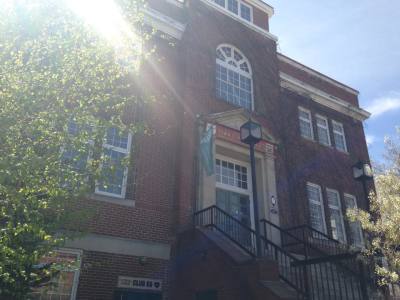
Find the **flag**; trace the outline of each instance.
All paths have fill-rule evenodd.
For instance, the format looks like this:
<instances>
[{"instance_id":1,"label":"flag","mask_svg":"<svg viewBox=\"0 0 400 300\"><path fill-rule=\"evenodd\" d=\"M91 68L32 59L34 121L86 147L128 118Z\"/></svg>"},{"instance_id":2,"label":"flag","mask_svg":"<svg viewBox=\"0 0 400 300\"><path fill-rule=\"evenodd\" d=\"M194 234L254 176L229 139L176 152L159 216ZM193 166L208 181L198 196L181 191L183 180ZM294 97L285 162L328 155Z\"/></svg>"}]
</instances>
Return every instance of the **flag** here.
<instances>
[{"instance_id":1,"label":"flag","mask_svg":"<svg viewBox=\"0 0 400 300\"><path fill-rule=\"evenodd\" d=\"M214 129L213 126L209 126L209 127L203 134L200 141L200 153L202 164L205 169L207 176L210 176L214 174L214 160L213 133Z\"/></svg>"}]
</instances>

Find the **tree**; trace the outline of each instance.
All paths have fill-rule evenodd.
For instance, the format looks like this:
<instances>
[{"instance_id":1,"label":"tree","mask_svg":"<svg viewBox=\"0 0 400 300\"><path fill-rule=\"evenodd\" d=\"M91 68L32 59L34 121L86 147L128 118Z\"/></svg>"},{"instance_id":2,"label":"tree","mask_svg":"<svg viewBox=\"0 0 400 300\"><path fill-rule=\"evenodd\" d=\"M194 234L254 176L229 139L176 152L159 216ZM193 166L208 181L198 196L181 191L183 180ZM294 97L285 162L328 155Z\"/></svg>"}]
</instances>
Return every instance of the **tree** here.
<instances>
[{"instance_id":1,"label":"tree","mask_svg":"<svg viewBox=\"0 0 400 300\"><path fill-rule=\"evenodd\" d=\"M376 193L371 193L369 197L371 202L371 212L359 211L349 211L348 214L352 220L359 220L369 239L365 253L368 257L382 257L381 262L376 264L375 271L378 276L381 285L385 285L389 283L398 283L400 279L400 129L397 129L397 138L391 139L386 137L385 142L386 149L384 157L385 161L383 164L375 166L375 177Z\"/></svg>"},{"instance_id":2,"label":"tree","mask_svg":"<svg viewBox=\"0 0 400 300\"><path fill-rule=\"evenodd\" d=\"M129 112L137 103L145 100L135 92L139 65L145 54L141 46L152 35L143 30L140 11L144 4L141 0L120 0L117 5L112 1L39 0L0 0L0 299L25 299L31 287L48 275L51 270L35 268L41 257L51 254L52 250L62 245L69 236L68 230L81 219L80 212L73 208L76 201L89 193L93 188L94 183L101 178L100 165L105 158L98 149L108 128L114 127L121 131L141 129L129 116ZM100 10L104 15L95 16ZM91 159L86 161L89 152Z\"/></svg>"}]
</instances>

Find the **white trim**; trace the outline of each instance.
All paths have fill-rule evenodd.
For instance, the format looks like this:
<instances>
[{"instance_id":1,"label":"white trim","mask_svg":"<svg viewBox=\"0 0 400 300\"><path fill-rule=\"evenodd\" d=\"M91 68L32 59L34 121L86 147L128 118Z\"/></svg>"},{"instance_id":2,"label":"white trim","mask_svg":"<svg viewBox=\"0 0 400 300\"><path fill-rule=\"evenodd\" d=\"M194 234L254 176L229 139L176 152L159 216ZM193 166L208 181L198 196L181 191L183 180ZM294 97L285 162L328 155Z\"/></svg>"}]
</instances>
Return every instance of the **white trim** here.
<instances>
[{"instance_id":1,"label":"white trim","mask_svg":"<svg viewBox=\"0 0 400 300\"><path fill-rule=\"evenodd\" d=\"M156 29L165 33L179 40L181 39L184 31L185 31L186 25L185 25L166 15L156 10L149 7L147 7L143 9L144 17L144 22L150 25Z\"/></svg>"},{"instance_id":2,"label":"white trim","mask_svg":"<svg viewBox=\"0 0 400 300\"><path fill-rule=\"evenodd\" d=\"M300 136L308 140L310 140L314 141L314 133L312 117L311 111L304 108L300 106L299 105L298 110L308 114L309 115L309 119L306 119L301 116L299 112L298 114L299 124ZM311 131L311 138L304 136L301 134L300 121L303 121L309 123Z\"/></svg>"},{"instance_id":3,"label":"white trim","mask_svg":"<svg viewBox=\"0 0 400 300\"><path fill-rule=\"evenodd\" d=\"M246 20L246 19L242 17L242 5L248 8L249 8L250 12L250 18L249 22L253 23L253 7L241 1L239 1L239 14L242 19Z\"/></svg>"},{"instance_id":4,"label":"white trim","mask_svg":"<svg viewBox=\"0 0 400 300\"><path fill-rule=\"evenodd\" d=\"M280 53L278 53L278 58L279 60L288 64L296 68L308 73L335 86L345 90L348 92L358 96L360 92L350 87L330 78L318 72L299 63L290 58L287 57Z\"/></svg>"},{"instance_id":5,"label":"white trim","mask_svg":"<svg viewBox=\"0 0 400 300\"><path fill-rule=\"evenodd\" d=\"M249 197L250 215L250 219L251 227L254 228L255 221L254 216L254 205L253 201L252 182L252 178L251 173L250 164L246 162L234 159L230 157L216 153L215 158L216 159L222 160L236 164L247 168L247 190L240 188L227 184L219 183L215 180L215 185L216 189L218 188L236 193L248 196ZM217 201L216 197L215 201ZM215 203L216 206L216 202Z\"/></svg>"},{"instance_id":6,"label":"white trim","mask_svg":"<svg viewBox=\"0 0 400 300\"><path fill-rule=\"evenodd\" d=\"M210 6L222 13L238 21L244 25L257 32L263 35L263 36L276 42L278 40L277 36L274 35L262 28L257 26L253 23L251 23L226 9L211 0L199 0L202 2L209 6Z\"/></svg>"},{"instance_id":7,"label":"white trim","mask_svg":"<svg viewBox=\"0 0 400 300\"><path fill-rule=\"evenodd\" d=\"M55 250L55 252L76 255L77 262L78 264L77 269L74 273L73 283L72 287L70 300L75 300L76 298L77 290L79 282L79 278L81 269L81 263L82 255L83 251L78 249L60 248L59 248Z\"/></svg>"},{"instance_id":8,"label":"white trim","mask_svg":"<svg viewBox=\"0 0 400 300\"><path fill-rule=\"evenodd\" d=\"M167 243L156 242L150 241L130 239L90 233L82 236L82 237L66 241L66 247L76 248L88 251L93 251L114 254L119 254L131 256L142 256L159 259L168 260L170 259L171 249L171 245Z\"/></svg>"},{"instance_id":9,"label":"white trim","mask_svg":"<svg viewBox=\"0 0 400 300\"><path fill-rule=\"evenodd\" d=\"M183 8L184 6L184 2L181 0L166 0L166 2L174 5L180 8Z\"/></svg>"},{"instance_id":10,"label":"white trim","mask_svg":"<svg viewBox=\"0 0 400 300\"><path fill-rule=\"evenodd\" d=\"M274 14L274 8L266 3L262 0L246 0L248 3L266 13L267 13L269 18L271 18Z\"/></svg>"},{"instance_id":11,"label":"white trim","mask_svg":"<svg viewBox=\"0 0 400 300\"><path fill-rule=\"evenodd\" d=\"M344 220L342 210L341 204L341 200L339 192L336 190L328 188L326 188L326 192L328 193L329 192L336 194L338 202L338 206L333 205L329 203L329 198L327 194L327 201L329 209L336 210L339 212L341 220L341 225L343 233L344 241L337 240L340 242L347 243L347 239L346 232L344 224ZM330 213L330 217L332 221L332 217Z\"/></svg>"},{"instance_id":12,"label":"white trim","mask_svg":"<svg viewBox=\"0 0 400 300\"><path fill-rule=\"evenodd\" d=\"M305 191L307 192L307 196L308 204L311 202L313 204L322 206L321 207L322 219L323 233L327 234L327 228L326 224L325 215L324 198L323 198L321 186L310 182L307 182L306 184L306 188L307 189L307 186L313 187L318 189L320 198L320 202L315 201L309 198L308 195L308 190ZM310 207L309 210L310 212ZM317 228L316 230L318 230Z\"/></svg>"},{"instance_id":13,"label":"white trim","mask_svg":"<svg viewBox=\"0 0 400 300\"><path fill-rule=\"evenodd\" d=\"M234 186L227 184L221 183L216 181L216 187L232 191L236 193L238 193L251 196L252 195L251 176L251 172L250 165L246 162L241 161L233 159L230 157L219 154L215 154L215 159L222 161L230 162L236 165L238 165L242 167L246 167L247 171L247 189L245 189Z\"/></svg>"},{"instance_id":14,"label":"white trim","mask_svg":"<svg viewBox=\"0 0 400 300\"><path fill-rule=\"evenodd\" d=\"M333 137L335 144L335 148L340 151L343 152L348 153L348 149L347 144L346 137L343 124L334 120L330 120L332 121L332 130L334 135ZM339 149L336 144L335 135L335 133L340 135L344 138L343 139L345 149ZM334 129L334 125L341 127L342 131L340 132Z\"/></svg>"},{"instance_id":15,"label":"white trim","mask_svg":"<svg viewBox=\"0 0 400 300\"><path fill-rule=\"evenodd\" d=\"M360 121L363 121L370 117L370 113L347 102L312 86L301 81L285 73L280 72L281 83L281 87L291 90L300 94L304 94L309 97L316 102L327 107L356 119Z\"/></svg>"},{"instance_id":16,"label":"white trim","mask_svg":"<svg viewBox=\"0 0 400 300\"><path fill-rule=\"evenodd\" d=\"M357 225L361 242L361 244L352 244L357 247L364 248L365 246L364 238L363 233L360 222L359 221L351 222L349 220L349 223L357 223ZM346 193L344 193L344 202L346 209L346 213L348 208L350 207L347 207L345 198L351 198L353 201L354 199L354 208L357 209L358 209L357 198L353 195ZM352 225L350 224L349 224L350 226Z\"/></svg>"},{"instance_id":17,"label":"white trim","mask_svg":"<svg viewBox=\"0 0 400 300\"><path fill-rule=\"evenodd\" d=\"M223 50L221 49L224 47L228 47L232 49L232 53L231 53L233 56L232 60L234 60L234 51L236 51L243 57L243 61L246 62L250 72L246 72L240 69L240 65L237 67L228 64L228 63L221 60L217 57L216 58L216 64L218 64L223 67L247 78L250 79L251 104L250 111L254 111L255 107L254 98L254 89L253 82L252 67L249 60L247 58L239 49L232 45L228 44L221 44L217 47L216 52L220 49L223 54L225 54ZM221 99L233 105L241 107L247 110L247 108L228 101L225 99ZM240 83L238 87L238 88L242 90L244 90L240 87Z\"/></svg>"},{"instance_id":18,"label":"white trim","mask_svg":"<svg viewBox=\"0 0 400 300\"><path fill-rule=\"evenodd\" d=\"M315 117L316 120L315 120L317 128L318 142L323 145L327 146L331 146L332 145L331 140L329 128L329 125L328 118L325 117L319 114L316 114ZM318 130L318 128L320 128L324 130L326 130L328 138L328 144L321 142ZM319 125L317 119L325 120L326 126Z\"/></svg>"}]
</instances>

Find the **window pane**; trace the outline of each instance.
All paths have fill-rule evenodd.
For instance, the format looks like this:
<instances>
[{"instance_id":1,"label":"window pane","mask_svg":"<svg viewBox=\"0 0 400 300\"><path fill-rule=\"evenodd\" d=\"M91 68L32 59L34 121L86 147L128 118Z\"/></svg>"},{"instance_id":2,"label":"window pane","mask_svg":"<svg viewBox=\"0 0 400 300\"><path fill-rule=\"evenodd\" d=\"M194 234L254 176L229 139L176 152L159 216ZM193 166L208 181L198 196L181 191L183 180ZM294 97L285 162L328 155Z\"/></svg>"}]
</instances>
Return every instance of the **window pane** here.
<instances>
[{"instance_id":1,"label":"window pane","mask_svg":"<svg viewBox=\"0 0 400 300\"><path fill-rule=\"evenodd\" d=\"M117 128L109 128L107 131L106 139L106 143L109 145L110 145L121 148L126 149L128 148L128 134L121 134Z\"/></svg>"},{"instance_id":2,"label":"window pane","mask_svg":"<svg viewBox=\"0 0 400 300\"><path fill-rule=\"evenodd\" d=\"M126 154L110 149L104 149L105 160L103 163L101 171L101 178L99 181L99 185L98 190L109 193L118 195L122 195L122 191L125 172L126 168L123 164L123 160L126 156Z\"/></svg>"},{"instance_id":3,"label":"window pane","mask_svg":"<svg viewBox=\"0 0 400 300\"><path fill-rule=\"evenodd\" d=\"M349 220L350 238L350 242L352 245L360 247L363 246L363 241L361 225L359 221L351 222ZM356 202L356 198L348 196L344 197L346 208L347 209L353 209L357 208Z\"/></svg>"},{"instance_id":4,"label":"window pane","mask_svg":"<svg viewBox=\"0 0 400 300\"><path fill-rule=\"evenodd\" d=\"M311 204L310 202L310 219L311 227L319 231L324 232L323 220L322 215L322 210L321 205Z\"/></svg>"},{"instance_id":5,"label":"window pane","mask_svg":"<svg viewBox=\"0 0 400 300\"><path fill-rule=\"evenodd\" d=\"M337 134L339 133L334 132L334 136L335 144L336 148L343 151L346 151L346 147L344 137L342 134Z\"/></svg>"},{"instance_id":6,"label":"window pane","mask_svg":"<svg viewBox=\"0 0 400 300\"><path fill-rule=\"evenodd\" d=\"M249 21L251 21L251 13L250 8L246 5L241 4L241 17L246 20Z\"/></svg>"},{"instance_id":7,"label":"window pane","mask_svg":"<svg viewBox=\"0 0 400 300\"><path fill-rule=\"evenodd\" d=\"M225 7L225 0L214 0L214 2L223 7Z\"/></svg>"},{"instance_id":8,"label":"window pane","mask_svg":"<svg viewBox=\"0 0 400 300\"><path fill-rule=\"evenodd\" d=\"M330 145L329 136L328 130L326 128L322 128L318 126L317 129L318 135L318 139L320 143L326 145Z\"/></svg>"},{"instance_id":9,"label":"window pane","mask_svg":"<svg viewBox=\"0 0 400 300\"><path fill-rule=\"evenodd\" d=\"M236 0L228 0L228 10L236 14L238 14L238 1Z\"/></svg>"},{"instance_id":10,"label":"window pane","mask_svg":"<svg viewBox=\"0 0 400 300\"><path fill-rule=\"evenodd\" d=\"M332 206L339 207L340 207L339 198L338 194L337 193L333 191L327 190L327 192L328 204Z\"/></svg>"},{"instance_id":11,"label":"window pane","mask_svg":"<svg viewBox=\"0 0 400 300\"><path fill-rule=\"evenodd\" d=\"M344 243L345 241L344 229L343 222L343 217L341 212L339 209L335 209L331 207L330 210L331 225L333 238Z\"/></svg>"},{"instance_id":12,"label":"window pane","mask_svg":"<svg viewBox=\"0 0 400 300\"><path fill-rule=\"evenodd\" d=\"M310 222L311 227L319 231L324 232L325 232L323 213L322 201L321 197L320 190L317 186L309 185L308 183L307 188L307 194L309 202Z\"/></svg>"},{"instance_id":13,"label":"window pane","mask_svg":"<svg viewBox=\"0 0 400 300\"><path fill-rule=\"evenodd\" d=\"M251 79L245 76L241 75L237 72L233 70L228 69L217 62L216 71L216 93L217 97L222 99L232 104L243 107L250 110L252 105L251 88Z\"/></svg>"},{"instance_id":14,"label":"window pane","mask_svg":"<svg viewBox=\"0 0 400 300\"><path fill-rule=\"evenodd\" d=\"M237 187L243 189L247 189L247 168L234 163L221 160L216 160L216 170L215 168L216 176L216 181L220 183L226 184ZM221 165L222 162L222 167Z\"/></svg>"}]
</instances>

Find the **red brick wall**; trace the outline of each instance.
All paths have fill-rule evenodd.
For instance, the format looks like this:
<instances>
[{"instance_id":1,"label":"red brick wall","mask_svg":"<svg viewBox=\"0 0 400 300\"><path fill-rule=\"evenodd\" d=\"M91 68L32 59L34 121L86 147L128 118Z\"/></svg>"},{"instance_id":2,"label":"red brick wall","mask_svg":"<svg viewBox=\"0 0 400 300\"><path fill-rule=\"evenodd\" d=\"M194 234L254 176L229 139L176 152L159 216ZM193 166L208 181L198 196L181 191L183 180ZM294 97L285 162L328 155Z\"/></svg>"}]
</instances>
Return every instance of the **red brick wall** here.
<instances>
[{"instance_id":1,"label":"red brick wall","mask_svg":"<svg viewBox=\"0 0 400 300\"><path fill-rule=\"evenodd\" d=\"M191 220L191 216L194 208L195 188L197 184L196 172L197 146L198 140L197 133L196 116L201 115L235 109L238 107L217 99L215 95L215 80L216 50L219 45L224 43L236 46L249 59L253 73L254 98L257 114L265 118L276 134L279 129L275 125L278 120L277 111L279 111L279 88L278 67L275 42L246 27L234 20L199 2L192 2L188 10L188 25L178 48L179 56L182 61L183 94L182 95L184 116L179 154L179 166L178 224L182 230Z\"/></svg>"},{"instance_id":2,"label":"red brick wall","mask_svg":"<svg viewBox=\"0 0 400 300\"><path fill-rule=\"evenodd\" d=\"M257 26L267 31L269 31L269 15L264 12L250 4L246 1L242 1L244 2L252 7L253 13L253 23Z\"/></svg>"},{"instance_id":3,"label":"red brick wall","mask_svg":"<svg viewBox=\"0 0 400 300\"><path fill-rule=\"evenodd\" d=\"M308 205L306 191L306 181L320 185L325 199L325 206L326 220L328 220L328 210L325 192L325 188L330 188L338 190L343 201L343 192L355 195L361 208L366 208L361 184L353 179L351 166L361 159L369 161L362 123L351 118L315 103L311 100L288 91L282 91L281 102L287 108L282 116L285 126L281 136L282 140L281 150L282 162L285 166L287 177L278 176L278 191L287 201L281 201L281 218L284 224L290 225L308 223ZM313 116L317 113L327 117L329 121L333 120L343 123L349 153L347 154L339 151L332 147L328 147L320 144L316 141L310 141L300 136L298 117L298 105L310 110ZM313 119L314 133L316 133L316 123ZM331 130L330 135L333 144L333 134Z\"/></svg>"},{"instance_id":4,"label":"red brick wall","mask_svg":"<svg viewBox=\"0 0 400 300\"><path fill-rule=\"evenodd\" d=\"M168 276L169 262L164 260L147 258L145 265L140 264L139 257L111 254L99 252L84 252L82 259L82 267L80 273L80 278L77 293L77 299L82 300L112 300L114 291L117 290L118 276L139 277L163 280L163 292L165 300L169 292L169 285Z\"/></svg>"},{"instance_id":5,"label":"red brick wall","mask_svg":"<svg viewBox=\"0 0 400 300\"><path fill-rule=\"evenodd\" d=\"M346 101L355 106L358 106L358 97L354 94L332 84L306 72L287 63L279 60L279 67L281 71L306 83L327 93L337 97L345 101Z\"/></svg>"}]
</instances>

